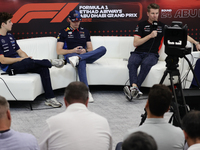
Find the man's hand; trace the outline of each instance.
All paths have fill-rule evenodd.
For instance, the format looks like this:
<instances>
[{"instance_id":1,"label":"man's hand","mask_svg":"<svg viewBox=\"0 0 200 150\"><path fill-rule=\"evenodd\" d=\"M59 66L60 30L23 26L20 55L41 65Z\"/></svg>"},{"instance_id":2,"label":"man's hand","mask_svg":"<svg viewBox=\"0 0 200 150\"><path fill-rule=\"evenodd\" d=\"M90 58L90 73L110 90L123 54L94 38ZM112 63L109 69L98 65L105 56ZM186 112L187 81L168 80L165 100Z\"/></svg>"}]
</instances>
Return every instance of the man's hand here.
<instances>
[{"instance_id":1,"label":"man's hand","mask_svg":"<svg viewBox=\"0 0 200 150\"><path fill-rule=\"evenodd\" d=\"M19 61L22 61L23 59L27 59L25 58L21 57L20 56Z\"/></svg>"},{"instance_id":2,"label":"man's hand","mask_svg":"<svg viewBox=\"0 0 200 150\"><path fill-rule=\"evenodd\" d=\"M200 49L200 44L198 44L200 43L196 44L196 48L198 52Z\"/></svg>"},{"instance_id":3,"label":"man's hand","mask_svg":"<svg viewBox=\"0 0 200 150\"><path fill-rule=\"evenodd\" d=\"M75 53L81 54L86 53L86 52L85 48L84 50L82 46L78 46L73 49Z\"/></svg>"},{"instance_id":4,"label":"man's hand","mask_svg":"<svg viewBox=\"0 0 200 150\"><path fill-rule=\"evenodd\" d=\"M157 37L157 31L155 30L153 30L150 35L151 38L153 38Z\"/></svg>"}]
</instances>

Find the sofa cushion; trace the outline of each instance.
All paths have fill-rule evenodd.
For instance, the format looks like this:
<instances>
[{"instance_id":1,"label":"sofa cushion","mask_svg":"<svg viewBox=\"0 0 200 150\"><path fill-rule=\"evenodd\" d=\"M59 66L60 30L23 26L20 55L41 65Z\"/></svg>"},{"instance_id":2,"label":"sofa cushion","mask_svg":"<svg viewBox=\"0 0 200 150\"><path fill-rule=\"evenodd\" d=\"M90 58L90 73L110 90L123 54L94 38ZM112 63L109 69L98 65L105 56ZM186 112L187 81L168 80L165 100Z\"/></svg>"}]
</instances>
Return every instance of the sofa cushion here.
<instances>
[{"instance_id":1,"label":"sofa cushion","mask_svg":"<svg viewBox=\"0 0 200 150\"><path fill-rule=\"evenodd\" d=\"M57 39L54 37L38 37L40 38L35 38L23 39L17 40L17 42L19 46L23 51L27 53L28 56L30 56L35 59L53 59L57 58L56 47L57 43Z\"/></svg>"}]
</instances>

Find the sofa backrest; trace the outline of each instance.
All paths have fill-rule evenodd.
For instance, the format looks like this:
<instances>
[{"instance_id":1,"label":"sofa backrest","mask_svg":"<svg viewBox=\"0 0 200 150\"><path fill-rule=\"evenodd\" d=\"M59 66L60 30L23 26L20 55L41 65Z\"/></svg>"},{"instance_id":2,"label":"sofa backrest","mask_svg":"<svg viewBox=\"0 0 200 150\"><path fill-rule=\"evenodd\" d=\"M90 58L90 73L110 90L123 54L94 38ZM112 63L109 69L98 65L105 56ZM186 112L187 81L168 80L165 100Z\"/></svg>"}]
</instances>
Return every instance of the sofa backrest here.
<instances>
[{"instance_id":1,"label":"sofa backrest","mask_svg":"<svg viewBox=\"0 0 200 150\"><path fill-rule=\"evenodd\" d=\"M57 40L55 37L37 37L39 38L35 38L23 39L17 40L17 42L20 48L28 54L26 55L33 57L35 59L52 59L57 58L56 48Z\"/></svg>"},{"instance_id":2,"label":"sofa backrest","mask_svg":"<svg viewBox=\"0 0 200 150\"><path fill-rule=\"evenodd\" d=\"M124 58L128 59L130 56L130 52L135 50L135 46L134 48L133 43L134 37L132 36L91 36L91 41L94 49L98 48L100 46L105 46L107 49L107 51L103 58ZM57 58L56 47L57 43L57 39L54 37L40 37L36 38L33 38L16 40L22 50L26 52L29 56L31 56L36 59L52 59ZM166 55L164 51L165 47L163 43L160 51L159 52L159 56L160 54L159 60L164 61L167 55ZM187 46L192 47L193 45L189 42L187 42Z\"/></svg>"},{"instance_id":3,"label":"sofa backrest","mask_svg":"<svg viewBox=\"0 0 200 150\"><path fill-rule=\"evenodd\" d=\"M105 46L107 50L106 54L103 56L106 58L129 58L130 54L130 51L132 51L136 48L133 45L133 41L134 37L132 36L91 36L91 41L94 49L98 48L100 46Z\"/></svg>"},{"instance_id":4,"label":"sofa backrest","mask_svg":"<svg viewBox=\"0 0 200 150\"><path fill-rule=\"evenodd\" d=\"M95 49L100 46L105 46L107 48L107 52L104 57L107 58L124 58L128 59L130 56L130 52L135 50L135 46L134 48L133 43L134 37L132 36L91 36L91 40L93 47L93 49ZM161 50L159 52L159 56L160 54L159 60L165 61L166 55L164 51L164 45L163 43Z\"/></svg>"}]
</instances>

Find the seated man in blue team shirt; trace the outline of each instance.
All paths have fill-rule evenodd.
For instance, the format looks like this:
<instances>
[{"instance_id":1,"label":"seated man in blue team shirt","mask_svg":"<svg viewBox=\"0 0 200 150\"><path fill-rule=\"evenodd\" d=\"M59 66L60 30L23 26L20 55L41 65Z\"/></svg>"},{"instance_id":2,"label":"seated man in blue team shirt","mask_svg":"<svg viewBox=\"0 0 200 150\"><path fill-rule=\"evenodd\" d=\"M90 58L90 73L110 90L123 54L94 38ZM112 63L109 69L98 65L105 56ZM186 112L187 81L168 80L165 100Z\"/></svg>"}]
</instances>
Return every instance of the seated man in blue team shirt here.
<instances>
[{"instance_id":1,"label":"seated man in blue team shirt","mask_svg":"<svg viewBox=\"0 0 200 150\"><path fill-rule=\"evenodd\" d=\"M11 33L6 32L11 31L12 27L13 24L11 20L13 16L14 15L5 12L1 12L3 13L0 13L0 65L1 69L9 74L21 74L29 72L33 73L37 73L40 75L42 83L45 93L45 97L46 99L45 104L54 107L61 107L61 104L57 101L55 97L52 89L50 77L49 70L52 66L61 67L65 64L63 60L54 59L56 60L49 60L45 59L41 60L35 60L28 56L25 52L21 50L14 37Z\"/></svg>"},{"instance_id":2,"label":"seated man in blue team shirt","mask_svg":"<svg viewBox=\"0 0 200 150\"><path fill-rule=\"evenodd\" d=\"M58 36L57 41L57 53L60 55L64 55L66 61L72 65L73 67L77 67L80 81L84 83L88 86L88 84L86 72L86 63L92 63L101 57L106 53L106 48L102 46L94 50L93 49L91 41L89 32L87 29L80 27L81 16L79 12L76 10L72 10L69 14L68 19L70 24L68 26L61 30ZM93 102L93 99L91 94L89 91L89 102Z\"/></svg>"}]
</instances>

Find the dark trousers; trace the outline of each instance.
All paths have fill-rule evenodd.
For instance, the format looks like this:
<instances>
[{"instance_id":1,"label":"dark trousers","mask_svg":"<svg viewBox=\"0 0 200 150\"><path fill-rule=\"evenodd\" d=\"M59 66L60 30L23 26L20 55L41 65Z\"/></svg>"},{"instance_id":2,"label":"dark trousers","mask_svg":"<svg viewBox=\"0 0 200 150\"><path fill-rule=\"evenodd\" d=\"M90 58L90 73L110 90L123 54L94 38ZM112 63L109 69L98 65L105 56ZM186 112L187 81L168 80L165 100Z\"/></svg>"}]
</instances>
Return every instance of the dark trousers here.
<instances>
[{"instance_id":1,"label":"dark trousers","mask_svg":"<svg viewBox=\"0 0 200 150\"><path fill-rule=\"evenodd\" d=\"M157 64L159 55L154 53L140 52L131 52L131 56L130 56L128 61L129 77L130 81L130 85L131 87L133 83L137 84L138 88L140 88L142 84L149 72L152 66L155 66L153 65ZM139 65L140 67L140 71L138 75L137 76L137 72Z\"/></svg>"},{"instance_id":2,"label":"dark trousers","mask_svg":"<svg viewBox=\"0 0 200 150\"><path fill-rule=\"evenodd\" d=\"M92 63L103 56L106 52L106 48L103 46L101 46L94 50L86 53L82 54L73 53L65 55L65 59L66 59L68 63L70 63L68 58L73 56L77 56L81 58L77 67L78 71L78 73L80 81L84 83L88 86L87 76L86 71L86 63Z\"/></svg>"},{"instance_id":3,"label":"dark trousers","mask_svg":"<svg viewBox=\"0 0 200 150\"><path fill-rule=\"evenodd\" d=\"M194 72L196 76L199 83L200 83L200 60L199 58L196 62L195 69L194 67ZM195 79L196 78L193 78L192 83L191 85L194 86L198 87L198 85Z\"/></svg>"},{"instance_id":4,"label":"dark trousers","mask_svg":"<svg viewBox=\"0 0 200 150\"><path fill-rule=\"evenodd\" d=\"M47 69L52 67L52 66L49 60L45 59L41 60L36 60L29 58L25 58L27 59L23 59L23 60L10 65L9 66L6 72L10 72L12 68L13 69L15 74L21 74L29 72L32 73L38 73L40 75L42 83L45 93L45 97L46 99L55 97L52 89L50 76L49 69Z\"/></svg>"}]
</instances>

